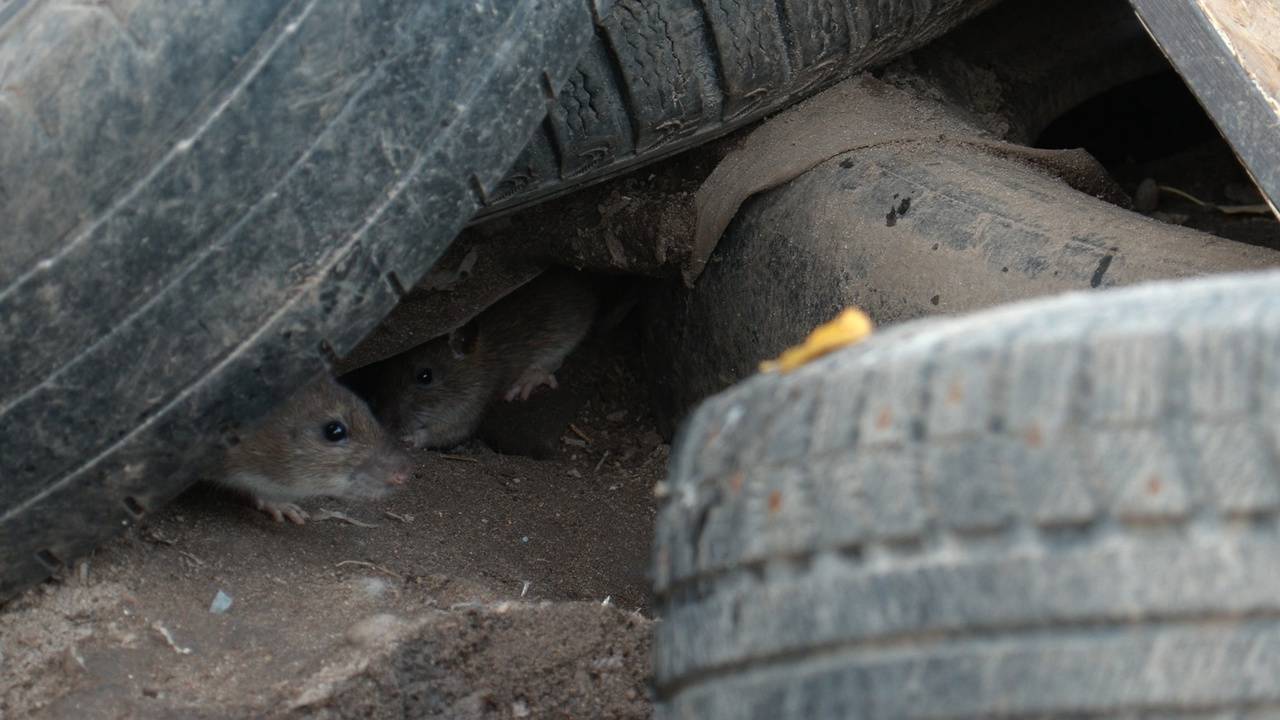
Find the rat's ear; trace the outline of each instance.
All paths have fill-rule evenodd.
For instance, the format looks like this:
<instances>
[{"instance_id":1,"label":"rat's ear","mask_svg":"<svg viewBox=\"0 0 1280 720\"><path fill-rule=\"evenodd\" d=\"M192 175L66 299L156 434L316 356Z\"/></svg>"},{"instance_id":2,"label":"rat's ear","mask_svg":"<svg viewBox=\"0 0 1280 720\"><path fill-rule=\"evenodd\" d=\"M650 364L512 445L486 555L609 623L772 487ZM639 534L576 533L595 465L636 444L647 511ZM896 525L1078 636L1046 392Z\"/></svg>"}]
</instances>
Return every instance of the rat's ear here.
<instances>
[{"instance_id":1,"label":"rat's ear","mask_svg":"<svg viewBox=\"0 0 1280 720\"><path fill-rule=\"evenodd\" d=\"M449 336L449 346L455 358L461 359L473 353L476 349L478 342L478 325L477 320L473 318L460 328L453 330Z\"/></svg>"}]
</instances>

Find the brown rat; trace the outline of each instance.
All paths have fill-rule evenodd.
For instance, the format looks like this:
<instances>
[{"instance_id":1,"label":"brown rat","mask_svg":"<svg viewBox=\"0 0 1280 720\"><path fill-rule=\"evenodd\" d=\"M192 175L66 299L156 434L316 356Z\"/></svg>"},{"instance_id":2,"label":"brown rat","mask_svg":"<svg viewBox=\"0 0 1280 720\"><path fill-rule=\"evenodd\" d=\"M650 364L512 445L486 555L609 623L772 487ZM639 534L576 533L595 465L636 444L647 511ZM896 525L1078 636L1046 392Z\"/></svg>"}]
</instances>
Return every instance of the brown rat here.
<instances>
[{"instance_id":1,"label":"brown rat","mask_svg":"<svg viewBox=\"0 0 1280 720\"><path fill-rule=\"evenodd\" d=\"M302 388L271 413L256 430L226 452L220 483L250 494L258 508L279 522L286 519L302 525L309 515L293 502L311 496L330 496L348 499L374 499L387 493L393 486L406 484L411 467L409 459L390 434L377 421L363 400L327 375Z\"/></svg>"},{"instance_id":2,"label":"brown rat","mask_svg":"<svg viewBox=\"0 0 1280 720\"><path fill-rule=\"evenodd\" d=\"M379 416L399 437L417 447L450 448L473 434L490 404L500 398L525 400L540 384L556 388L555 370L589 332L599 303L595 289L583 275L565 270L549 270L500 300L458 330L425 343L361 372L374 380L371 394Z\"/></svg>"}]
</instances>

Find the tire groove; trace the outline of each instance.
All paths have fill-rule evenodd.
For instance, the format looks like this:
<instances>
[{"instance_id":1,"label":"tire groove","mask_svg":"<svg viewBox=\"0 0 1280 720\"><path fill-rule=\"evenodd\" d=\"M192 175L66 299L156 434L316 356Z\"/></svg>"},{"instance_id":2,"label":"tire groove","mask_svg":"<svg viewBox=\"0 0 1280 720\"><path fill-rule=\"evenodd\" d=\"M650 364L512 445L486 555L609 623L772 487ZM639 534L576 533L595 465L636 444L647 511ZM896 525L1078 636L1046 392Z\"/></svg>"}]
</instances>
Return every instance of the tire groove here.
<instances>
[{"instance_id":1,"label":"tire groove","mask_svg":"<svg viewBox=\"0 0 1280 720\"><path fill-rule=\"evenodd\" d=\"M712 81L711 87L704 87L704 90L714 92L716 96L714 105L718 110L717 119L723 122L727 120L726 101L728 94L725 77L724 61L715 38L714 26L706 3L716 0L697 0L694 4L698 12L698 21L701 40L708 51L706 58Z\"/></svg>"},{"instance_id":2,"label":"tire groove","mask_svg":"<svg viewBox=\"0 0 1280 720\"><path fill-rule=\"evenodd\" d=\"M633 148L639 143L641 135L638 113L616 45L604 26L597 23L593 28L595 36L605 49L604 54L607 60L605 74L613 84L622 105L622 111L627 120L627 126L630 130L631 134L628 145Z\"/></svg>"},{"instance_id":3,"label":"tire groove","mask_svg":"<svg viewBox=\"0 0 1280 720\"><path fill-rule=\"evenodd\" d=\"M816 664L835 657L870 656L873 660L884 660L907 656L919 657L918 650L935 647L953 656L983 646L1008 648L1026 640L1048 640L1056 643L1130 636L1135 629L1164 630L1217 628L1237 630L1243 625L1271 626L1280 621L1280 605L1273 609L1248 613L1194 613L1145 616L1136 620L1100 620L1021 624L1012 624L1002 627L908 633L869 639L858 639L811 645L805 648L761 655L685 674L676 680L667 682L655 680L654 686L658 700L666 701L691 689L723 679L801 662ZM1019 717L1000 715L984 717Z\"/></svg>"}]
</instances>

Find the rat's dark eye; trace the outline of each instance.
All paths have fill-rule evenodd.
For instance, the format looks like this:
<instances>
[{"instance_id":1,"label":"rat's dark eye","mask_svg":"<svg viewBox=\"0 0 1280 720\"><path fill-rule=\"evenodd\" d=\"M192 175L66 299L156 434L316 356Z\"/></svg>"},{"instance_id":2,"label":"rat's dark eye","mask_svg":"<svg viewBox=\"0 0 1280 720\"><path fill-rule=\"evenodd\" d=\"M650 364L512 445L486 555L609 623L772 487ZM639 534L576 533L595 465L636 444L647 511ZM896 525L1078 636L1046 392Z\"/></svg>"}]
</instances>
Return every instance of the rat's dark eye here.
<instances>
[{"instance_id":1,"label":"rat's dark eye","mask_svg":"<svg viewBox=\"0 0 1280 720\"><path fill-rule=\"evenodd\" d=\"M339 442L348 438L348 431L346 426L342 423L337 421L333 421L324 426L323 433L325 439L331 442Z\"/></svg>"},{"instance_id":2,"label":"rat's dark eye","mask_svg":"<svg viewBox=\"0 0 1280 720\"><path fill-rule=\"evenodd\" d=\"M431 385L433 378L433 374L431 368L423 368L417 373L416 378L418 384L425 385Z\"/></svg>"}]
</instances>

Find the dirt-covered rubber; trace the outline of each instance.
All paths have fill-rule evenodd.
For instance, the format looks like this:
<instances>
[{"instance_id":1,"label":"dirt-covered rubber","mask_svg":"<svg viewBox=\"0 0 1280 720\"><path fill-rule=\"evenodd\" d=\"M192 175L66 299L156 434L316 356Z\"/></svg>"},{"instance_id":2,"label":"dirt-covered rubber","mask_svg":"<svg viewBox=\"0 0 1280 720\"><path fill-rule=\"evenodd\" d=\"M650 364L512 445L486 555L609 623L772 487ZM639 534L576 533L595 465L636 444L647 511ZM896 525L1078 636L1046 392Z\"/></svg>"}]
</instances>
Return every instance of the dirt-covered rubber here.
<instances>
[{"instance_id":1,"label":"dirt-covered rubber","mask_svg":"<svg viewBox=\"0 0 1280 720\"><path fill-rule=\"evenodd\" d=\"M1280 709L1280 465L1280 273L1170 282L1028 302L955 319L910 322L786 375L758 376L707 401L689 420L673 456L669 497L658 519L655 566L659 602L654 661L660 718L791 718L1270 717Z\"/></svg>"},{"instance_id":2,"label":"dirt-covered rubber","mask_svg":"<svg viewBox=\"0 0 1280 720\"><path fill-rule=\"evenodd\" d=\"M855 72L896 57L929 41L996 2L992 0L781 0L766 2L729 0L618 0L610 3L595 40L568 78L553 110L477 217L511 210L629 170L699 144L780 109Z\"/></svg>"},{"instance_id":3,"label":"dirt-covered rubber","mask_svg":"<svg viewBox=\"0 0 1280 720\"><path fill-rule=\"evenodd\" d=\"M235 442L238 429L353 346L435 260L484 198L492 195L594 33L594 10L586 0L491 0L463 3L319 0L35 2L7 2L0 11L0 349L0 599L40 578L181 490L214 444Z\"/></svg>"}]
</instances>

